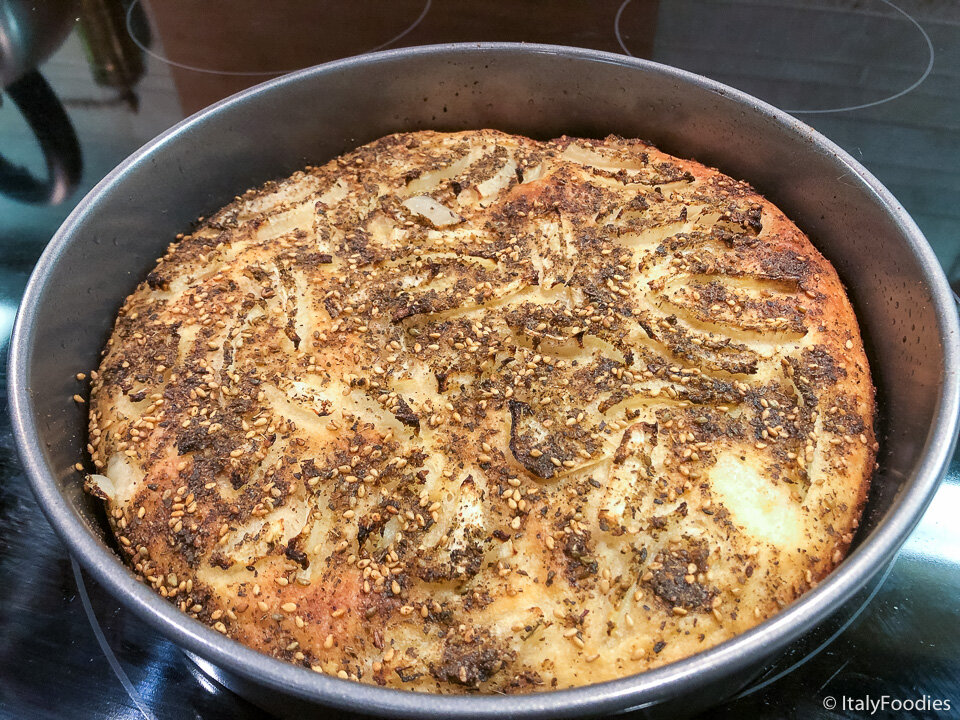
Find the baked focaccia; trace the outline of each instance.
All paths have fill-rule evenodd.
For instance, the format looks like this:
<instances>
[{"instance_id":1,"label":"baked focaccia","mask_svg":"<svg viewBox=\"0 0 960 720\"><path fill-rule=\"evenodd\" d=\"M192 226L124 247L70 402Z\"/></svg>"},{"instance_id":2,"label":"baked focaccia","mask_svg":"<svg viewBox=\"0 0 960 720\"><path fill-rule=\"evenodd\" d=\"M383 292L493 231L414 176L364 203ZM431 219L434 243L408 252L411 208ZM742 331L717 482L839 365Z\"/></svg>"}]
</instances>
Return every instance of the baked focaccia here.
<instances>
[{"instance_id":1,"label":"baked focaccia","mask_svg":"<svg viewBox=\"0 0 960 720\"><path fill-rule=\"evenodd\" d=\"M575 686L635 674L708 648L762 622L812 587L842 560L857 526L874 462L873 387L854 314L835 271L791 221L747 185L695 162L674 158L638 140L531 139L484 130L449 134L425 132L392 135L244 195L178 238L121 309L93 383L89 426L94 472L86 487L106 501L121 552L141 577L185 612L253 648L323 672L381 685L433 692L518 692Z\"/></svg>"}]
</instances>

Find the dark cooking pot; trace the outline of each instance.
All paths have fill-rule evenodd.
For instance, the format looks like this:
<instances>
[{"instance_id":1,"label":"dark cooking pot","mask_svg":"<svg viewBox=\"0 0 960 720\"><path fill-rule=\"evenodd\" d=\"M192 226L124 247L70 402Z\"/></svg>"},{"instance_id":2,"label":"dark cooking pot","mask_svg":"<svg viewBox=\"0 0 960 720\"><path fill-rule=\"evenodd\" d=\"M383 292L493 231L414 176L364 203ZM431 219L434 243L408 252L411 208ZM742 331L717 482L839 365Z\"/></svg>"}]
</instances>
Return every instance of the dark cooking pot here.
<instances>
[{"instance_id":1,"label":"dark cooking pot","mask_svg":"<svg viewBox=\"0 0 960 720\"><path fill-rule=\"evenodd\" d=\"M37 179L27 170L10 162L0 155L0 192L22 202L56 204L64 200L79 180L82 167L79 145L73 128L62 105L48 84L36 68L58 48L73 27L79 2L75 0L45 0L39 3L26 0L0 0L0 86L19 109L39 142L47 167L47 178Z\"/></svg>"},{"instance_id":2,"label":"dark cooking pot","mask_svg":"<svg viewBox=\"0 0 960 720\"><path fill-rule=\"evenodd\" d=\"M856 594L889 564L932 498L952 453L958 422L958 320L949 288L930 246L896 200L855 160L804 124L747 95L692 74L642 60L581 49L517 44L464 44L413 48L357 57L298 72L254 87L191 117L141 149L104 179L78 206L53 239L34 271L20 309L10 349L10 395L14 429L25 468L44 512L74 555L117 599L193 655L197 662L233 688L281 713L322 714L321 704L370 713L454 718L551 717L601 713L644 707L648 714L673 715L719 701L736 691L766 662ZM695 158L750 182L794 219L838 269L857 311L878 389L880 453L873 488L853 552L820 586L750 632L692 657L646 673L584 688L517 696L436 696L379 688L317 674L248 649L183 614L136 579L115 554L96 501L82 493L80 477L72 469L84 445L85 411L72 403L76 372L94 367L118 309L171 239L195 218L225 205L239 192L394 131L425 128L450 129L489 127L544 138L563 134L601 136L610 133L649 139L671 154Z\"/></svg>"}]
</instances>

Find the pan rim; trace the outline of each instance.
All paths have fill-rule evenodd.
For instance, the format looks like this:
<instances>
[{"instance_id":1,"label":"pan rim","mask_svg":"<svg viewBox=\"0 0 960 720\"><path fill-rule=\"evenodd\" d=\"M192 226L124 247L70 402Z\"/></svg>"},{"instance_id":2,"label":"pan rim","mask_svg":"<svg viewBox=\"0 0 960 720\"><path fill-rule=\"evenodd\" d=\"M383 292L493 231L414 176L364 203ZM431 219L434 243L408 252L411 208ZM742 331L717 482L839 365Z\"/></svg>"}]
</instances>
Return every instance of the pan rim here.
<instances>
[{"instance_id":1,"label":"pan rim","mask_svg":"<svg viewBox=\"0 0 960 720\"><path fill-rule=\"evenodd\" d=\"M718 681L772 646L783 647L826 617L878 573L891 560L920 519L947 468L956 442L960 399L960 326L944 272L919 228L887 189L845 151L797 119L743 92L701 76L658 63L607 52L556 45L517 43L446 43L383 51L334 61L275 78L231 96L184 119L134 152L96 185L76 206L51 240L31 274L18 311L9 347L8 384L13 431L23 467L45 516L70 551L96 580L159 632L185 650L259 684L320 704L393 716L436 715L453 718L568 716L639 708L674 697L677 690ZM33 320L50 276L78 226L103 195L122 183L125 175L178 138L235 105L313 77L355 67L390 62L410 56L460 56L479 52L503 54L533 53L622 66L673 78L734 100L835 157L884 206L896 222L931 289L945 368L933 422L924 441L924 452L909 481L884 518L862 543L817 587L762 624L719 645L654 670L593 685L519 695L440 695L377 687L312 672L243 645L188 617L137 579L118 557L96 538L63 501L52 469L45 463L29 383L29 361L36 329Z\"/></svg>"}]
</instances>

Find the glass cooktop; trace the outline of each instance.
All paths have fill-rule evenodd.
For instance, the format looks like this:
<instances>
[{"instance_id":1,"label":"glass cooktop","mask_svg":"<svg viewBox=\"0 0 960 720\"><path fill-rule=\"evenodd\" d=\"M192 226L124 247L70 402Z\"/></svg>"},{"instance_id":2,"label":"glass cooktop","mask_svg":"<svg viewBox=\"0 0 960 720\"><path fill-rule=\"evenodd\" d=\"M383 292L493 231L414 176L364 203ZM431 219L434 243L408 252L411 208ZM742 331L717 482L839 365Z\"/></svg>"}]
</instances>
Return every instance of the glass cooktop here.
<instances>
[{"instance_id":1,"label":"glass cooktop","mask_svg":"<svg viewBox=\"0 0 960 720\"><path fill-rule=\"evenodd\" d=\"M60 223L91 187L133 150L194 111L239 90L291 70L350 55L417 44L487 40L541 42L588 47L656 60L717 79L782 107L844 147L887 186L919 223L956 288L960 283L960 4L947 0L542 0L501 3L468 0L353 0L346 2L219 0L92 0L37 3L0 0L0 243L0 392L6 405L5 351L16 308L32 267ZM21 472L5 411L0 417L0 718L271 718L198 670L180 650L117 603L79 569L46 523ZM960 715L960 492L960 463L956 460L926 515L880 583L871 583L840 615L802 639L737 697L703 717L810 718L868 717L875 702L904 700L948 701L952 710L920 712L925 718Z\"/></svg>"}]
</instances>

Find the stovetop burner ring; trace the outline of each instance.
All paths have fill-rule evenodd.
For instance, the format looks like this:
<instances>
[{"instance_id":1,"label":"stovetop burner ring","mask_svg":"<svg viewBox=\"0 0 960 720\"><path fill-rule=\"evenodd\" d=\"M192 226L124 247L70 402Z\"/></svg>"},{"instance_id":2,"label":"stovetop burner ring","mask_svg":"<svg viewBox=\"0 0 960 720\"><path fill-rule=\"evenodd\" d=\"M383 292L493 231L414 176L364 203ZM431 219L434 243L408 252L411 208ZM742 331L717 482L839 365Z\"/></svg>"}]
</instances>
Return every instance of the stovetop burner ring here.
<instances>
[{"instance_id":1,"label":"stovetop burner ring","mask_svg":"<svg viewBox=\"0 0 960 720\"><path fill-rule=\"evenodd\" d=\"M186 70L207 74L233 76L258 77L269 78L293 72L302 68L298 67L284 70L266 71L236 71L212 69L179 62L171 59L155 51L136 34L134 15L142 0L133 0L127 10L126 15L126 30L135 44L146 54L166 64ZM432 5L432 0L425 0L424 5L416 19L408 26L400 32L381 44L364 51L370 53L385 49L402 39L419 25L427 15Z\"/></svg>"},{"instance_id":2,"label":"stovetop burner ring","mask_svg":"<svg viewBox=\"0 0 960 720\"><path fill-rule=\"evenodd\" d=\"M930 36L915 18L890 0L878 0L894 10L913 25L920 34L925 44L928 55L926 65L919 77L906 87L896 92L876 100L846 106L817 109L784 109L785 112L795 115L804 114L828 114L865 109L888 103L910 93L921 85L931 73L935 60L935 50ZM623 13L633 0L623 0L616 13L614 21L614 33L619 46L626 55L634 57L624 39L621 25Z\"/></svg>"}]
</instances>

